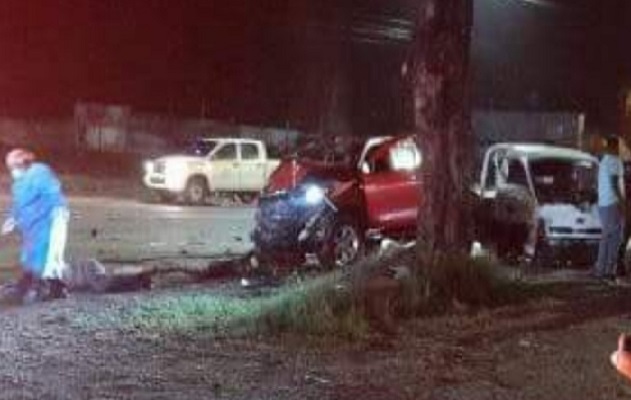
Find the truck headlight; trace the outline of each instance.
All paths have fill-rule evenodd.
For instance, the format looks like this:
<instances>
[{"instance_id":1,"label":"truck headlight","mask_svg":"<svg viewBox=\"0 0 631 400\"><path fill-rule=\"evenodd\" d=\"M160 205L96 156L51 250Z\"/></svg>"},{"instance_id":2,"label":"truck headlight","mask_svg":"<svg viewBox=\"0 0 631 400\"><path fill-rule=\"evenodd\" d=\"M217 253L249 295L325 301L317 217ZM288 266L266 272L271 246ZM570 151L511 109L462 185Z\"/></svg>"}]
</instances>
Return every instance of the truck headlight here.
<instances>
[{"instance_id":1,"label":"truck headlight","mask_svg":"<svg viewBox=\"0 0 631 400\"><path fill-rule=\"evenodd\" d=\"M144 161L143 166L144 170L146 173L150 173L153 171L153 167L154 165L153 161L146 160L148 161Z\"/></svg>"},{"instance_id":2,"label":"truck headlight","mask_svg":"<svg viewBox=\"0 0 631 400\"><path fill-rule=\"evenodd\" d=\"M325 196L325 191L322 187L315 185L311 185L306 188L305 195L305 200L307 204L313 205L320 204L324 200Z\"/></svg>"}]
</instances>

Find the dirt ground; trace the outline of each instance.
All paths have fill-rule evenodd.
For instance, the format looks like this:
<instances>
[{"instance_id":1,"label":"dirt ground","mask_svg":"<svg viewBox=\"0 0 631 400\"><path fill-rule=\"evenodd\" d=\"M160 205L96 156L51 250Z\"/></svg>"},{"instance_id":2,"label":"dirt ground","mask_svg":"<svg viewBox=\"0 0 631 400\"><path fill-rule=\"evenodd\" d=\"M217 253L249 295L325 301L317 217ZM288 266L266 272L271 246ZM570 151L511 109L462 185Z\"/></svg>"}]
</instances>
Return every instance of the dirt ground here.
<instances>
[{"instance_id":1,"label":"dirt ground","mask_svg":"<svg viewBox=\"0 0 631 400\"><path fill-rule=\"evenodd\" d=\"M470 311L443 317L419 319L403 323L398 335L390 337L376 336L367 342L355 343L314 340L308 343L293 337L259 338L255 340L213 339L203 332L184 336L90 328L75 323L79 319L104 311L130 307L149 298L173 295L174 290L201 292L241 291L235 283L214 283L177 289L165 288L143 293L112 295L75 295L66 300L0 311L0 366L0 399L364 399L556 399L614 399L631 397L625 382L618 378L608 361L620 331L631 330L631 289L607 287L594 283L555 284L549 295L526 302L491 310Z\"/></svg>"}]
</instances>

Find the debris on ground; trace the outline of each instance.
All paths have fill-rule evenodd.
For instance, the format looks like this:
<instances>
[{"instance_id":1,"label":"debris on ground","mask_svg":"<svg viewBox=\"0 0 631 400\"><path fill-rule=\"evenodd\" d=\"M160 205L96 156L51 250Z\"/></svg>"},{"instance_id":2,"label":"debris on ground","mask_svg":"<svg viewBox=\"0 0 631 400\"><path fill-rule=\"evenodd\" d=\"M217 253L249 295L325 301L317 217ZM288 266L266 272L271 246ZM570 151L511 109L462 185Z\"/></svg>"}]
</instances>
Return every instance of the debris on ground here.
<instances>
[{"instance_id":1,"label":"debris on ground","mask_svg":"<svg viewBox=\"0 0 631 400\"><path fill-rule=\"evenodd\" d=\"M66 275L64 279L68 288L72 292L111 293L115 293L142 290L150 290L152 286L152 272L140 270L134 273L116 273L108 269L96 259L91 259L82 261L70 263L67 269Z\"/></svg>"}]
</instances>

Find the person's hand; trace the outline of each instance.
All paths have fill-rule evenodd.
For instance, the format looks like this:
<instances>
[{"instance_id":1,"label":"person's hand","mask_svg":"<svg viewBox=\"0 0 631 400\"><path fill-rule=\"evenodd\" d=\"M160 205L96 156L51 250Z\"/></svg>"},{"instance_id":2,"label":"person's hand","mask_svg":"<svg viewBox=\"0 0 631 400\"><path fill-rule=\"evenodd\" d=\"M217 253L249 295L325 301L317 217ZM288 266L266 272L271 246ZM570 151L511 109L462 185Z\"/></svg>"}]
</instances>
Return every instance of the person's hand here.
<instances>
[{"instance_id":1,"label":"person's hand","mask_svg":"<svg viewBox=\"0 0 631 400\"><path fill-rule=\"evenodd\" d=\"M16 224L15 219L10 217L3 223L2 228L0 233L3 235L7 235L14 231Z\"/></svg>"}]
</instances>

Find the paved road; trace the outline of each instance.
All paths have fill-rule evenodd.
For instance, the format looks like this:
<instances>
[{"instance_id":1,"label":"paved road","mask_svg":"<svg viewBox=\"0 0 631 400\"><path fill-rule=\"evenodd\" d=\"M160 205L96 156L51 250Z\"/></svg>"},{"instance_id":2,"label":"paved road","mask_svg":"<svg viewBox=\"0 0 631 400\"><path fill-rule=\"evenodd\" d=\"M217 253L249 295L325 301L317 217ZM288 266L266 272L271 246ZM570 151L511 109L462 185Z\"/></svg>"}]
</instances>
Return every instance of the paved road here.
<instances>
[{"instance_id":1,"label":"paved road","mask_svg":"<svg viewBox=\"0 0 631 400\"><path fill-rule=\"evenodd\" d=\"M100 198L71 198L72 216L67 257L72 260L96 257L101 260L120 261L131 261L157 257L172 257L184 254L189 257L204 256L229 252L245 252L252 246L248 235L252 227L254 215L254 208L250 207L221 208L217 207L184 207L172 205L145 204L132 200L123 200ZM15 260L17 248L17 238L5 238L0 240L0 263L5 265ZM6 207L7 199L0 199L0 206Z\"/></svg>"}]
</instances>

